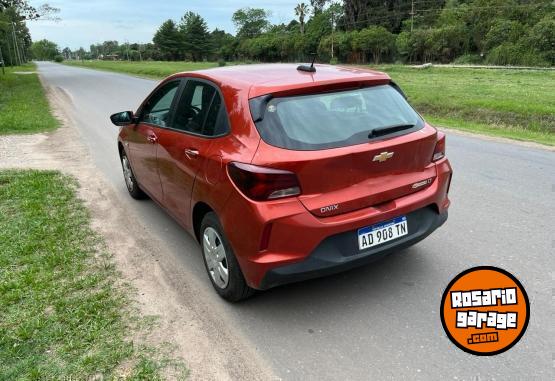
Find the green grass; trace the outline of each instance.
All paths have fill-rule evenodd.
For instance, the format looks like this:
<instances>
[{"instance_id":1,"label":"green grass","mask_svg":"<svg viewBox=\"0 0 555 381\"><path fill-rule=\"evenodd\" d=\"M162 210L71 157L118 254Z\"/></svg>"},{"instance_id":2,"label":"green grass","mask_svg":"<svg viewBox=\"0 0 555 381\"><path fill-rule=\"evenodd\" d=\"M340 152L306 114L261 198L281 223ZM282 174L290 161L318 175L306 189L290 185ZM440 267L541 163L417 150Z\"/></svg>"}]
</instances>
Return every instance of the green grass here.
<instances>
[{"instance_id":1,"label":"green grass","mask_svg":"<svg viewBox=\"0 0 555 381\"><path fill-rule=\"evenodd\" d=\"M85 207L76 197L76 182L71 178L52 171L0 171L0 380L73 379L110 379L120 377L131 379L159 379L162 363L153 357L151 349L133 344L130 337L143 323L136 311L131 308L126 287L118 283L119 276L109 256L102 248L102 243L89 226L89 216Z\"/></svg>"},{"instance_id":2,"label":"green grass","mask_svg":"<svg viewBox=\"0 0 555 381\"><path fill-rule=\"evenodd\" d=\"M75 66L87 67L87 68L111 71L125 73L140 76L159 79L166 77L177 72L205 69L209 68L216 67L218 63L212 62L172 62L150 61L137 62L121 61L98 61L65 61L64 64Z\"/></svg>"},{"instance_id":3,"label":"green grass","mask_svg":"<svg viewBox=\"0 0 555 381\"><path fill-rule=\"evenodd\" d=\"M551 145L555 144L555 71L507 70L463 68L441 68L417 69L400 65L379 66L378 69L387 72L403 89L416 109L424 115L428 121L438 126L462 130L477 133ZM162 78L176 72L214 67L217 63L96 61L73 62L67 64L157 78Z\"/></svg>"},{"instance_id":4,"label":"green grass","mask_svg":"<svg viewBox=\"0 0 555 381\"><path fill-rule=\"evenodd\" d=\"M32 71L36 69L33 63L27 65L10 68L6 68L6 74L3 76L0 70L0 134L10 134L33 133L53 130L59 126L58 121L51 115L49 105L43 88L40 82L37 74L16 74L13 72Z\"/></svg>"},{"instance_id":5,"label":"green grass","mask_svg":"<svg viewBox=\"0 0 555 381\"><path fill-rule=\"evenodd\" d=\"M379 67L378 69L387 72L404 90L413 106L435 125L478 133L546 144L555 146L555 71L507 70L463 68L438 68L418 69L397 65Z\"/></svg>"}]
</instances>

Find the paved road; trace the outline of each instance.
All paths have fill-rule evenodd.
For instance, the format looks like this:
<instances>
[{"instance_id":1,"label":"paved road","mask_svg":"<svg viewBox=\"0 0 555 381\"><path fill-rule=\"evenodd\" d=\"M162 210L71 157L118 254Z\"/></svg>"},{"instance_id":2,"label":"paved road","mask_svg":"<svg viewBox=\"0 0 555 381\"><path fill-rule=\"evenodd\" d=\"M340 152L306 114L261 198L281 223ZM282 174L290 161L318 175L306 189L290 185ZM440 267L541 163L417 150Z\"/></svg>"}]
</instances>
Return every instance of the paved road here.
<instances>
[{"instance_id":1,"label":"paved road","mask_svg":"<svg viewBox=\"0 0 555 381\"><path fill-rule=\"evenodd\" d=\"M205 275L198 245L152 202L135 202L130 200L124 187L115 145L117 130L107 119L111 113L135 108L156 82L112 73L41 63L39 69L45 81L66 91L74 103L74 116L83 139L90 148L97 165L121 197L122 203L136 209L142 224L169 244L169 254L179 258L183 265L170 280L179 293L179 279L185 275L197 277L204 293L222 306L222 319L227 320L231 329L240 330L263 357L271 363L277 375L284 379L352 380L401 378L406 379L554 379L553 282L555 278L554 252L555 248L555 152L453 134L448 134L448 153L455 171L451 192L452 206L447 224L418 245L369 266L335 276L274 289L241 304L231 305L217 300ZM462 352L447 339L442 329L438 312L442 291L450 280L461 271L475 265L495 265L512 272L525 286L531 301L531 318L528 331L519 343L508 352L492 357L477 357Z\"/></svg>"}]
</instances>

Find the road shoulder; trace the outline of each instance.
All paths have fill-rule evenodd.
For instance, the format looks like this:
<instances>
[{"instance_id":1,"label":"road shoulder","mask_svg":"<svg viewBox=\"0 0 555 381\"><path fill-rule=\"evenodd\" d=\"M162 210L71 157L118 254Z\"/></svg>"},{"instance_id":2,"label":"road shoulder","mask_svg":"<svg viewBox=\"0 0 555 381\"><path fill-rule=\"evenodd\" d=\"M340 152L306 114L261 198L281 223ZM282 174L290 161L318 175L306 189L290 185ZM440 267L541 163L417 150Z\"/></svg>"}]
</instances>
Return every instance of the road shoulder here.
<instances>
[{"instance_id":1,"label":"road shoulder","mask_svg":"<svg viewBox=\"0 0 555 381\"><path fill-rule=\"evenodd\" d=\"M469 137L489 141L515 145L523 147L543 150L548 151L555 152L555 146L551 146L533 142L527 141L521 141L513 139L501 137L487 135L469 132L467 131L459 130L442 126L436 127L447 134L452 134Z\"/></svg>"},{"instance_id":2,"label":"road shoulder","mask_svg":"<svg viewBox=\"0 0 555 381\"><path fill-rule=\"evenodd\" d=\"M199 285L192 278L187 285L180 284L183 291L177 294L171 282L172 270L181 264L172 262L171 256L165 256L166 248L141 225L133 211L123 207L115 191L104 179L102 174L95 166L87 148L82 142L71 116L75 111L70 96L58 88L53 88L44 83L53 112L63 125L54 132L21 136L0 136L1 157L0 168L23 168L60 170L77 178L79 183L78 196L91 212L93 230L102 236L122 276L136 291L133 296L135 306L142 315L155 317L155 323L148 333L132 339L159 347L171 347L171 352L176 358L184 360L190 370L189 379L209 380L229 380L233 379L254 380L275 378L269 367L234 329L214 311L221 310L220 301L204 298Z\"/></svg>"}]
</instances>

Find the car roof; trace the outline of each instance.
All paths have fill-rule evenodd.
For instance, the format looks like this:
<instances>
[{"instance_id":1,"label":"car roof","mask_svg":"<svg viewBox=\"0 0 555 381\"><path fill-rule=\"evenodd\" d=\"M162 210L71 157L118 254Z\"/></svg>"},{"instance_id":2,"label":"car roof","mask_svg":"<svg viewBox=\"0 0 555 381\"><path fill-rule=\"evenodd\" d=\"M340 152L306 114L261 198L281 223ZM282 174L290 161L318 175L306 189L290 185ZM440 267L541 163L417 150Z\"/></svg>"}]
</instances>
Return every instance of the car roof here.
<instances>
[{"instance_id":1,"label":"car roof","mask_svg":"<svg viewBox=\"0 0 555 381\"><path fill-rule=\"evenodd\" d=\"M370 84L387 83L391 80L387 74L380 72L362 68L315 64L316 72L309 72L297 70L298 64L254 64L250 65L237 65L180 73L173 76L194 76L210 80L216 83L221 87L228 85L238 89L247 90L250 98L273 93L281 93L315 87L325 87L358 84Z\"/></svg>"}]
</instances>

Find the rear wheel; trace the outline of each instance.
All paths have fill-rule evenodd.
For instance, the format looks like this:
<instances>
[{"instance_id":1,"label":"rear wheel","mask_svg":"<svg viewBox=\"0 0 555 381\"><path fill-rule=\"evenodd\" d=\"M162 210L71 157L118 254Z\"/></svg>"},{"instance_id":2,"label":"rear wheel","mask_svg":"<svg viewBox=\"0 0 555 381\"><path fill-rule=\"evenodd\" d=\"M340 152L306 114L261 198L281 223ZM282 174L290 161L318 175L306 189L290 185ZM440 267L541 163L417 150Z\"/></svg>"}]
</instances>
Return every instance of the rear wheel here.
<instances>
[{"instance_id":1,"label":"rear wheel","mask_svg":"<svg viewBox=\"0 0 555 381\"><path fill-rule=\"evenodd\" d=\"M247 298L253 294L254 290L247 285L238 263L231 247L225 236L221 225L215 213L209 212L204 217L201 224L200 236L203 255L205 266L212 284L217 293L223 298L229 301L234 302Z\"/></svg>"},{"instance_id":2,"label":"rear wheel","mask_svg":"<svg viewBox=\"0 0 555 381\"><path fill-rule=\"evenodd\" d=\"M131 164L124 150L121 155L121 161L124 177L125 183L129 193L133 198L138 199L143 199L147 197L147 196L140 188L137 182L131 167Z\"/></svg>"}]
</instances>

